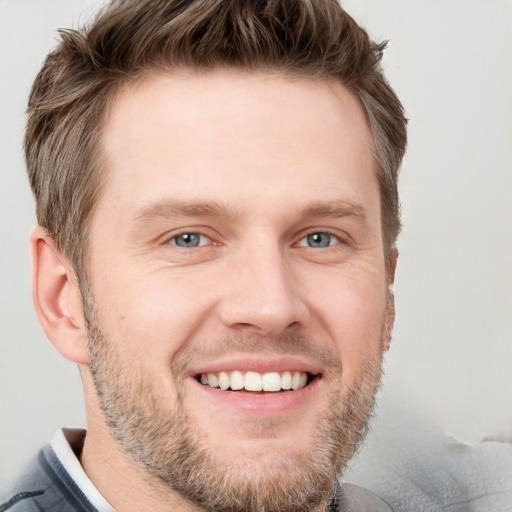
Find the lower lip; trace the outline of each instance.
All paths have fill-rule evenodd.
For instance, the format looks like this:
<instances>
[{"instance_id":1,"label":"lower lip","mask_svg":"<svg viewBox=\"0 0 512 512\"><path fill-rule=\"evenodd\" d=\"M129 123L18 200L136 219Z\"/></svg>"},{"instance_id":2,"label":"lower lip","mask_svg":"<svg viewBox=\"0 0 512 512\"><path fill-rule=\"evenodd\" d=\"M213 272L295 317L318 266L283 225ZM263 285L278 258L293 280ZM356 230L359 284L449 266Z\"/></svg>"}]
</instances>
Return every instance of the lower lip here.
<instances>
[{"instance_id":1,"label":"lower lip","mask_svg":"<svg viewBox=\"0 0 512 512\"><path fill-rule=\"evenodd\" d=\"M202 384L193 379L192 382L207 399L218 402L224 406L235 408L246 414L265 415L273 415L291 411L305 405L311 398L313 393L320 387L322 378L316 378L305 387L297 390L276 392L256 393L225 390L225 391Z\"/></svg>"}]
</instances>

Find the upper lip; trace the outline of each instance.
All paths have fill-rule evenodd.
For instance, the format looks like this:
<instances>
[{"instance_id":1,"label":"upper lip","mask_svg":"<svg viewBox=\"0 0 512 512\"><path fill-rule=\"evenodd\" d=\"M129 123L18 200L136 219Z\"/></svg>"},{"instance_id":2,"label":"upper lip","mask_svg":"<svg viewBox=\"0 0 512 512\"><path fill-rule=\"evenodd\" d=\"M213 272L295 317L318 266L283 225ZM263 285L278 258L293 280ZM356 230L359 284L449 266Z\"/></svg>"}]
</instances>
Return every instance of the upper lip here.
<instances>
[{"instance_id":1,"label":"upper lip","mask_svg":"<svg viewBox=\"0 0 512 512\"><path fill-rule=\"evenodd\" d=\"M246 372L251 371L264 374L265 373L275 372L296 371L308 373L315 375L322 373L322 365L318 363L293 355L265 356L256 354L250 355L244 354L244 355L224 357L195 366L189 370L188 375L192 377L196 377L201 374L237 371Z\"/></svg>"}]
</instances>

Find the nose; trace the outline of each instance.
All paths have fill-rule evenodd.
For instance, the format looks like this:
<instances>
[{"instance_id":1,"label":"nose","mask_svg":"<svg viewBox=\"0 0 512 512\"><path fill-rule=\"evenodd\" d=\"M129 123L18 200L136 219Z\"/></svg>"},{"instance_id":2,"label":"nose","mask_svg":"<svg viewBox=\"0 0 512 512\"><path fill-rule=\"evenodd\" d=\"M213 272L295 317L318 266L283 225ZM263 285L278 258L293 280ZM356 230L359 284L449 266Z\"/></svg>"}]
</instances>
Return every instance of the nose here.
<instances>
[{"instance_id":1,"label":"nose","mask_svg":"<svg viewBox=\"0 0 512 512\"><path fill-rule=\"evenodd\" d=\"M260 247L249 249L231 265L229 277L226 281L222 299L219 306L221 320L225 326L247 334L259 334L269 336L275 336L288 330L295 329L306 324L309 317L309 310L301 295L301 283L282 250L278 247Z\"/></svg>"}]
</instances>

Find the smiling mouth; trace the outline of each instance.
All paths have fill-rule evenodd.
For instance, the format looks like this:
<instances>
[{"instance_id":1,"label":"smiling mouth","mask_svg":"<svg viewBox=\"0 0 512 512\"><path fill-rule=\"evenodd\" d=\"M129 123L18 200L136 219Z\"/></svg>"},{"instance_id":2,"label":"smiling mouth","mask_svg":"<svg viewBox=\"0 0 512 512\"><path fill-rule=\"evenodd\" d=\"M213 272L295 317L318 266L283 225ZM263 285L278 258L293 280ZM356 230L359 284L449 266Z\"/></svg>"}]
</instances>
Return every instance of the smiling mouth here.
<instances>
[{"instance_id":1,"label":"smiling mouth","mask_svg":"<svg viewBox=\"0 0 512 512\"><path fill-rule=\"evenodd\" d=\"M230 391L263 392L278 392L299 390L306 387L314 380L320 377L320 375L315 375L307 372L297 371L259 373L252 371L244 372L235 370L230 372L204 373L197 376L196 380L205 386L219 389L222 391L232 390Z\"/></svg>"}]
</instances>

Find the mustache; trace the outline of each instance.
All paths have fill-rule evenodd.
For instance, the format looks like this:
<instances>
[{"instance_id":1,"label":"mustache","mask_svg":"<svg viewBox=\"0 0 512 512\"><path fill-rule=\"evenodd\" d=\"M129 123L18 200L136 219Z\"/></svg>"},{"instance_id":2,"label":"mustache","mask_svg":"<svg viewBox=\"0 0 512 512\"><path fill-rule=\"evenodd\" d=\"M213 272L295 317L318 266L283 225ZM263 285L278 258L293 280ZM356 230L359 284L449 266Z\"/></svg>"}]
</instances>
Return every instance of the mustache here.
<instances>
[{"instance_id":1,"label":"mustache","mask_svg":"<svg viewBox=\"0 0 512 512\"><path fill-rule=\"evenodd\" d=\"M313 341L308 337L299 333L283 333L274 337L270 337L257 334L225 337L218 341L199 339L191 342L176 354L171 365L174 375L184 375L191 363L199 358L214 359L233 353L253 354L274 356L279 355L290 355L299 356L320 364L327 369L341 371L342 365L338 355L325 346Z\"/></svg>"}]
</instances>

